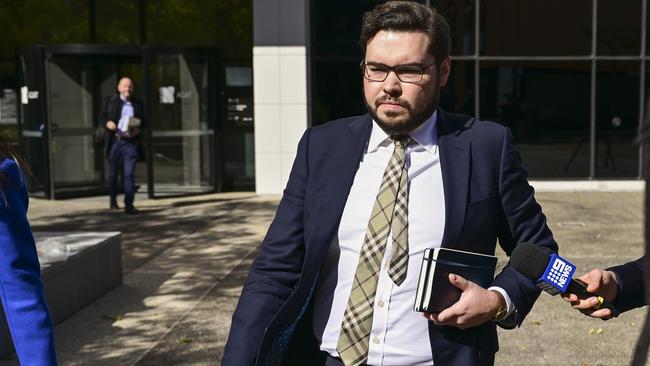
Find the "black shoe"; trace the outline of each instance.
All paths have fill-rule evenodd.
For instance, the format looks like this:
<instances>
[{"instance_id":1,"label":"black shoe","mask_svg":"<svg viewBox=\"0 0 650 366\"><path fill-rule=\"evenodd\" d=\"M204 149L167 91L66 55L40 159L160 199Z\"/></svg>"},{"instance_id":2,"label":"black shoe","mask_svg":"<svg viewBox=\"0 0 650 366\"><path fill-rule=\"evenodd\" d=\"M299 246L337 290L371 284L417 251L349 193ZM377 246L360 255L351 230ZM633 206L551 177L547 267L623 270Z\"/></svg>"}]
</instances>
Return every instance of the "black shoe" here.
<instances>
[{"instance_id":1,"label":"black shoe","mask_svg":"<svg viewBox=\"0 0 650 366\"><path fill-rule=\"evenodd\" d=\"M110 210L118 210L119 208L118 204L116 203L118 202L110 202Z\"/></svg>"},{"instance_id":2,"label":"black shoe","mask_svg":"<svg viewBox=\"0 0 650 366\"><path fill-rule=\"evenodd\" d=\"M129 208L125 208L125 214L131 215L135 215L140 213L141 212L134 207L127 207Z\"/></svg>"}]
</instances>

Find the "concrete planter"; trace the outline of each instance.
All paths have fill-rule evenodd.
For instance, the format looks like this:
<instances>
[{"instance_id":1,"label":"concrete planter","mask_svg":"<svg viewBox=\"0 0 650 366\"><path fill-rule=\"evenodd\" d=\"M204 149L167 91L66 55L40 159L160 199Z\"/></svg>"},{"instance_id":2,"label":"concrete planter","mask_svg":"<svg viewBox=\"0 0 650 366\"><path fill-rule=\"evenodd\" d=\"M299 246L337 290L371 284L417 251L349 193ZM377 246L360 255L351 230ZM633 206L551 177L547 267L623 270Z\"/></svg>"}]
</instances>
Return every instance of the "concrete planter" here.
<instances>
[{"instance_id":1,"label":"concrete planter","mask_svg":"<svg viewBox=\"0 0 650 366\"><path fill-rule=\"evenodd\" d=\"M42 232L34 233L41 260L41 269L46 298L53 323L59 323L104 294L122 283L121 242L121 232L86 232L82 233L60 232ZM4 358L13 351L13 346L3 311L0 304L1 333L0 358ZM46 241L64 244L56 248L56 256L50 256L42 252L42 244ZM63 248L63 252L57 250Z\"/></svg>"}]
</instances>

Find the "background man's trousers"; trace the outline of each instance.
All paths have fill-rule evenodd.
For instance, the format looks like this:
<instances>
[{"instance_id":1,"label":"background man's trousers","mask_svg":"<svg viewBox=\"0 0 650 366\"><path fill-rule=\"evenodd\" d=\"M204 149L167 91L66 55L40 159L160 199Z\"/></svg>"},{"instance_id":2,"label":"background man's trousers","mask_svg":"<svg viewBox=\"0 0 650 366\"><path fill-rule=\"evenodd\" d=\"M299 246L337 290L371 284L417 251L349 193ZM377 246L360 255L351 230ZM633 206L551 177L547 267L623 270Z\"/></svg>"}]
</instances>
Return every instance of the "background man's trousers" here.
<instances>
[{"instance_id":1,"label":"background man's trousers","mask_svg":"<svg viewBox=\"0 0 650 366\"><path fill-rule=\"evenodd\" d=\"M136 142L123 140L117 140L112 146L108 158L109 165L108 188L111 202L115 203L117 194L117 177L120 167L122 168L124 199L125 209L129 210L133 208L134 197L135 189L134 174L138 153Z\"/></svg>"}]
</instances>

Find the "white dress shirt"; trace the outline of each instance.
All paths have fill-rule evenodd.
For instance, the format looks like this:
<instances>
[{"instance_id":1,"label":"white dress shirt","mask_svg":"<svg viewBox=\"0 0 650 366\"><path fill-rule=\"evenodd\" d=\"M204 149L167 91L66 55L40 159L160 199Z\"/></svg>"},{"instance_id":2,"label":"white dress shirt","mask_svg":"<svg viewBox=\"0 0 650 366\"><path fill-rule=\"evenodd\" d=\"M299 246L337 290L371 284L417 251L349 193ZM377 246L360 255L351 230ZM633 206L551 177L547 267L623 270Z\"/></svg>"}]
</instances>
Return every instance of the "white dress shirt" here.
<instances>
[{"instance_id":1,"label":"white dress shirt","mask_svg":"<svg viewBox=\"0 0 650 366\"><path fill-rule=\"evenodd\" d=\"M123 132L128 132L128 128L127 127L129 118L134 116L134 109L132 103L128 100L123 99L120 95L120 97L124 102L122 108L121 115L120 119L118 123L118 129Z\"/></svg>"},{"instance_id":2,"label":"white dress shirt","mask_svg":"<svg viewBox=\"0 0 650 366\"><path fill-rule=\"evenodd\" d=\"M445 205L443 184L438 150L436 122L437 111L425 123L409 134L415 142L406 149L409 189L408 214L409 225L408 230L409 258L407 275L402 285L396 286L386 272L390 258L392 239L388 236L387 244L379 275L375 301L367 364L372 365L433 365L428 330L428 320L413 309L421 264L424 250L441 246L445 223ZM320 349L338 358L336 347L356 268L373 206L380 187L384 171L394 150L393 142L385 132L373 121L371 136L355 177L342 216L339 227L320 274L320 281L314 297L314 314L321 315L314 317L314 331L320 342ZM510 314L512 306L510 300L502 289L498 289L506 298Z\"/></svg>"}]
</instances>

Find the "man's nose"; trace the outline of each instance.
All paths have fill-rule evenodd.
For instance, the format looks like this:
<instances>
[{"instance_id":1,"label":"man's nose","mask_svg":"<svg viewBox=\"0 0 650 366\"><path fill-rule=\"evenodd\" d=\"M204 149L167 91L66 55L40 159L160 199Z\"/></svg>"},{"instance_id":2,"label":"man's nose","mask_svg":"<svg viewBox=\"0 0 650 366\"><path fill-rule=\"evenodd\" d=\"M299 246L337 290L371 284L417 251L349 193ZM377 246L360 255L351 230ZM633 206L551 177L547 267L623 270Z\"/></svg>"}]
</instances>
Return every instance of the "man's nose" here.
<instances>
[{"instance_id":1,"label":"man's nose","mask_svg":"<svg viewBox=\"0 0 650 366\"><path fill-rule=\"evenodd\" d=\"M386 80L384 81L383 88L384 92L392 96L401 95L402 91L401 86L401 82L397 76L397 75L392 69L388 74Z\"/></svg>"}]
</instances>

